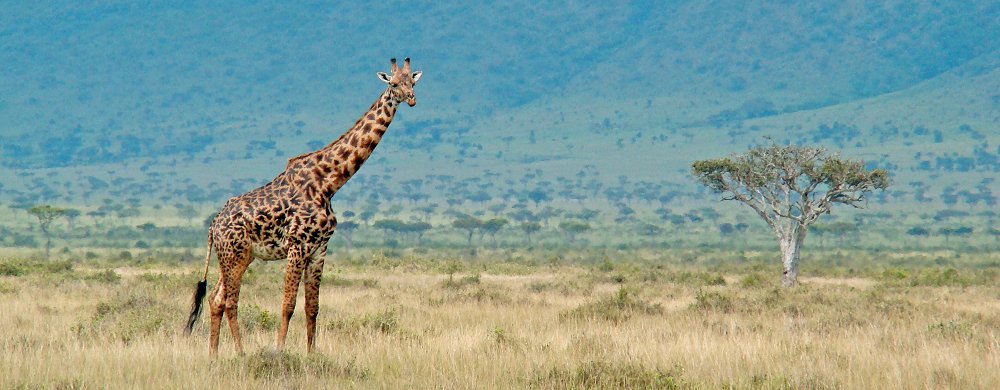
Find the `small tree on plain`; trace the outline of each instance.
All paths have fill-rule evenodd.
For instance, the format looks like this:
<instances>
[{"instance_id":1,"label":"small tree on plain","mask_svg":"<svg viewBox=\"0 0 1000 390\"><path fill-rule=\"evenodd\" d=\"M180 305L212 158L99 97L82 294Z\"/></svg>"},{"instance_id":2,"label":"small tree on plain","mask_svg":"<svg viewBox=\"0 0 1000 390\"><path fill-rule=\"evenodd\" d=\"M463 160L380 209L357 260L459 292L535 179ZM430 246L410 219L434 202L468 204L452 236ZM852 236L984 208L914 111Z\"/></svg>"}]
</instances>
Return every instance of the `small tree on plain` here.
<instances>
[{"instance_id":1,"label":"small tree on plain","mask_svg":"<svg viewBox=\"0 0 1000 390\"><path fill-rule=\"evenodd\" d=\"M63 215L66 219L68 223L70 232L75 229L75 224L76 220L82 213L79 209L67 208Z\"/></svg>"},{"instance_id":2,"label":"small tree on plain","mask_svg":"<svg viewBox=\"0 0 1000 390\"><path fill-rule=\"evenodd\" d=\"M591 226L587 223L576 221L564 221L559 224L559 228L565 232L568 238L568 241L572 243L575 242L578 235L585 232L590 230Z\"/></svg>"},{"instance_id":3,"label":"small tree on plain","mask_svg":"<svg viewBox=\"0 0 1000 390\"><path fill-rule=\"evenodd\" d=\"M532 245L531 235L537 232L541 229L541 225L536 222L522 222L519 227L525 233L528 245Z\"/></svg>"},{"instance_id":4,"label":"small tree on plain","mask_svg":"<svg viewBox=\"0 0 1000 390\"><path fill-rule=\"evenodd\" d=\"M889 186L888 172L881 169L867 170L862 162L843 159L836 155L829 155L824 148L772 145L754 147L745 154L716 159L695 161L692 166L693 173L702 184L723 195L723 200L736 200L750 206L771 228L778 240L782 255L783 273L782 282L785 287L794 286L797 282L800 251L810 225L822 215L830 213L833 205L838 203L863 208L866 195L875 189L883 190Z\"/></svg>"},{"instance_id":5,"label":"small tree on plain","mask_svg":"<svg viewBox=\"0 0 1000 390\"><path fill-rule=\"evenodd\" d=\"M467 245L471 246L471 242L474 231L481 228L483 223L477 218L472 216L464 215L453 221L452 225L454 228L467 231Z\"/></svg>"},{"instance_id":6,"label":"small tree on plain","mask_svg":"<svg viewBox=\"0 0 1000 390\"><path fill-rule=\"evenodd\" d=\"M496 233L500 231L502 228L508 224L508 220L501 218L494 218L484 222L479 229L490 235L492 244L495 246L497 245L495 237Z\"/></svg>"},{"instance_id":7,"label":"small tree on plain","mask_svg":"<svg viewBox=\"0 0 1000 390\"><path fill-rule=\"evenodd\" d=\"M51 241L51 235L50 228L52 223L56 218L64 216L66 211L65 209L49 205L36 205L28 210L28 214L35 216L38 220L41 229L46 238L45 251L45 259L49 259L50 255Z\"/></svg>"}]
</instances>

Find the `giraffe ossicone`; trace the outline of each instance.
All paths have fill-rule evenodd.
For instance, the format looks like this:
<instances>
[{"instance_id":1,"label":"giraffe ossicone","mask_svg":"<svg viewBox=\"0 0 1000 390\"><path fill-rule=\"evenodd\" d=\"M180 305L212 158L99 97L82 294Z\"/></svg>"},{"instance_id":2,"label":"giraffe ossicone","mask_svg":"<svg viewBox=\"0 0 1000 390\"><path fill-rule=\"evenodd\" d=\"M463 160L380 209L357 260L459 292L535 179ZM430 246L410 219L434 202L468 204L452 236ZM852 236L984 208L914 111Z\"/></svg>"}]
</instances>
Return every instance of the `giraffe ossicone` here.
<instances>
[{"instance_id":1,"label":"giraffe ossicone","mask_svg":"<svg viewBox=\"0 0 1000 390\"><path fill-rule=\"evenodd\" d=\"M413 88L422 73L410 70L410 61L407 57L402 68L397 67L395 58L391 60L391 74L378 73L388 87L350 129L326 147L290 159L284 171L267 184L228 200L213 220L208 230L208 246L203 277L196 288L185 332L190 334L200 314L203 301L207 292L207 275L213 249L219 261L220 275L219 282L208 296L211 316L209 349L212 356L217 356L222 317L226 317L237 351L243 353L237 315L241 278L253 259L270 261L287 259L280 326L276 341L278 348L283 348L290 319L294 311L299 283L304 285L307 340L307 349L311 352L315 349L316 321L319 309L319 289L328 241L335 229L337 221L331 208L330 199L360 168L369 157L391 123L400 104L405 101L410 107L416 104Z\"/></svg>"}]
</instances>

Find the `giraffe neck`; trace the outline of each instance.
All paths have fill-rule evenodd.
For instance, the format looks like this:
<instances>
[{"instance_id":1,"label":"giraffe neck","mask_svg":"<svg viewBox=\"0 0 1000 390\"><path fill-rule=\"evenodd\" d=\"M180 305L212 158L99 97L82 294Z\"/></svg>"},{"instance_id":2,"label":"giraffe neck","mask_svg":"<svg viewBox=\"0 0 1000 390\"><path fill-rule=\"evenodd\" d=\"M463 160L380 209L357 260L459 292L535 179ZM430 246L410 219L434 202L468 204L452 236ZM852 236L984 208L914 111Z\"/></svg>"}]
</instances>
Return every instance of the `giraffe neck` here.
<instances>
[{"instance_id":1,"label":"giraffe neck","mask_svg":"<svg viewBox=\"0 0 1000 390\"><path fill-rule=\"evenodd\" d=\"M285 172L292 173L293 184L305 187L306 192L328 200L359 170L361 166L370 156L393 119L399 103L393 99L391 90L387 89L372 105L368 111L347 131L336 140L322 149L290 160Z\"/></svg>"}]
</instances>

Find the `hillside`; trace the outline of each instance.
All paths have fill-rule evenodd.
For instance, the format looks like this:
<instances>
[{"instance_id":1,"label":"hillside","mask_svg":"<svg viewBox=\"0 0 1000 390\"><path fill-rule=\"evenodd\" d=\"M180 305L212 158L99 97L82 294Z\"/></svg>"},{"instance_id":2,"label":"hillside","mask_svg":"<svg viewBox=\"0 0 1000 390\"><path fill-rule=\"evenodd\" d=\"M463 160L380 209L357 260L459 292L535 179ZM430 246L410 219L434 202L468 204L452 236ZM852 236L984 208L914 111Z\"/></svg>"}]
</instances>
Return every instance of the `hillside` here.
<instances>
[{"instance_id":1,"label":"hillside","mask_svg":"<svg viewBox=\"0 0 1000 390\"><path fill-rule=\"evenodd\" d=\"M434 176L485 178L488 183L465 183L496 196L538 188L573 187L572 178L607 185L644 181L696 195L686 172L691 160L737 152L767 136L783 141L823 144L892 169L900 184L920 181L927 192L972 188L997 174L999 63L1000 7L992 2L845 2L823 5L699 2L553 6L531 2L506 2L491 6L392 4L286 6L283 2L261 1L249 6L226 4L175 6L164 3L142 6L111 2L97 5L18 4L0 16L0 49L7 55L0 77L0 157L1 201L95 204L106 198L136 197L146 203L214 203L259 184L279 172L286 159L329 142L353 122L383 88L373 73L386 69L389 56L410 56L425 75L417 89L418 105L399 114L383 146L342 196L350 201L360 190L402 194L417 191L404 183ZM433 199L453 196L446 178L418 190ZM913 202L913 195L900 194L894 202Z\"/></svg>"}]
</instances>

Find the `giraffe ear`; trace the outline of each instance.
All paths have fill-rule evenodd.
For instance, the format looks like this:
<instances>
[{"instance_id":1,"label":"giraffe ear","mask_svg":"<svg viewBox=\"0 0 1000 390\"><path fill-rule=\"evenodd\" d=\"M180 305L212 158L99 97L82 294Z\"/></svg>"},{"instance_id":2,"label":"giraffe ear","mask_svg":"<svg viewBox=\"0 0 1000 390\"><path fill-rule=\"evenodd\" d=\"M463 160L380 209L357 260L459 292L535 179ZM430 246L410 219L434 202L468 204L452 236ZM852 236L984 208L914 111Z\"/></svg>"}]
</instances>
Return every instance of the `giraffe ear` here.
<instances>
[{"instance_id":1,"label":"giraffe ear","mask_svg":"<svg viewBox=\"0 0 1000 390\"><path fill-rule=\"evenodd\" d=\"M390 76L388 75L384 72L378 72L377 74L379 78L380 79L387 84L390 83Z\"/></svg>"},{"instance_id":2,"label":"giraffe ear","mask_svg":"<svg viewBox=\"0 0 1000 390\"><path fill-rule=\"evenodd\" d=\"M422 72L421 71L417 71L412 74L412 79L414 84L419 80L422 74Z\"/></svg>"}]
</instances>

